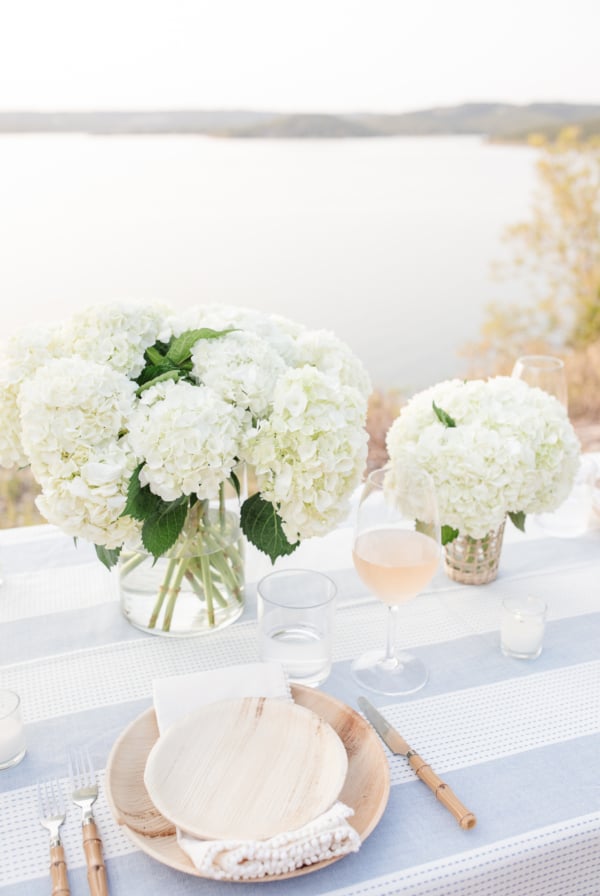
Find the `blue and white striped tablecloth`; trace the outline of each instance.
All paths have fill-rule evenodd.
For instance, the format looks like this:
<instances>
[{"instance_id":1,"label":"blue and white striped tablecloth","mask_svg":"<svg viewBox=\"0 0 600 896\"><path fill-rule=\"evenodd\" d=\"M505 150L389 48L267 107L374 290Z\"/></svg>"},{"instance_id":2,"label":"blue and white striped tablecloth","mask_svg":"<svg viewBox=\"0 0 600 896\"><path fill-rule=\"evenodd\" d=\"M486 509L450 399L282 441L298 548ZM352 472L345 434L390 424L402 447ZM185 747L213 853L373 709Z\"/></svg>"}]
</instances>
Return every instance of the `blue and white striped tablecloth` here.
<instances>
[{"instance_id":1,"label":"blue and white striped tablecloth","mask_svg":"<svg viewBox=\"0 0 600 896\"><path fill-rule=\"evenodd\" d=\"M431 670L427 688L407 699L373 699L478 817L477 827L466 833L413 775L402 757L390 757L392 792L382 821L358 852L320 871L280 883L252 884L215 883L171 870L138 851L118 827L101 795L96 816L103 836L111 896L167 893L171 896L253 896L270 892L288 896L592 896L600 895L600 530L575 539L525 538L513 533L504 547L499 578L485 587L460 587L439 574L430 590L404 609L401 640L420 654ZM0 684L21 694L28 744L27 757L17 768L0 772L0 896L45 896L49 891L47 835L38 822L34 782L53 774L65 779L67 749L87 744L98 768L103 769L112 744L126 725L150 705L152 678L257 660L253 581L267 569L257 557L249 557L247 608L242 618L228 629L198 639L178 640L147 636L130 627L120 614L114 574L107 573L84 544L75 549L70 540L48 527L0 532L0 560L5 578L0 590ZM323 689L356 708L358 691L350 676L350 660L366 649L384 643L385 608L368 596L350 565L350 529L341 528L326 538L307 543L283 564L328 570L339 586L333 672ZM540 594L549 604L549 617L543 654L534 662L506 659L499 650L500 603L507 594ZM88 894L78 815L73 809L62 829L73 896Z\"/></svg>"}]
</instances>

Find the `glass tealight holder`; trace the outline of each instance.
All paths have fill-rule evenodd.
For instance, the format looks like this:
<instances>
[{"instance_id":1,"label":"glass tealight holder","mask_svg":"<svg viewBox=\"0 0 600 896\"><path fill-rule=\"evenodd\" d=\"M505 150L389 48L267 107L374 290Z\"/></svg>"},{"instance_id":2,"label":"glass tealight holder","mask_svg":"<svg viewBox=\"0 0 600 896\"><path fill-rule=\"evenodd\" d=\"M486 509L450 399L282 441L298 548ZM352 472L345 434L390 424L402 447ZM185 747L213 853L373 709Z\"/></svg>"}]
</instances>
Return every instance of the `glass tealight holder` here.
<instances>
[{"instance_id":1,"label":"glass tealight holder","mask_svg":"<svg viewBox=\"0 0 600 896\"><path fill-rule=\"evenodd\" d=\"M9 690L1 689L0 694L0 769L9 768L17 764L25 757L26 747L23 722L21 716L20 699L17 694Z\"/></svg>"},{"instance_id":2,"label":"glass tealight holder","mask_svg":"<svg viewBox=\"0 0 600 896\"><path fill-rule=\"evenodd\" d=\"M506 656L521 659L535 659L541 655L544 635L547 606L543 600L534 596L508 598L502 602L501 636L501 651Z\"/></svg>"}]
</instances>

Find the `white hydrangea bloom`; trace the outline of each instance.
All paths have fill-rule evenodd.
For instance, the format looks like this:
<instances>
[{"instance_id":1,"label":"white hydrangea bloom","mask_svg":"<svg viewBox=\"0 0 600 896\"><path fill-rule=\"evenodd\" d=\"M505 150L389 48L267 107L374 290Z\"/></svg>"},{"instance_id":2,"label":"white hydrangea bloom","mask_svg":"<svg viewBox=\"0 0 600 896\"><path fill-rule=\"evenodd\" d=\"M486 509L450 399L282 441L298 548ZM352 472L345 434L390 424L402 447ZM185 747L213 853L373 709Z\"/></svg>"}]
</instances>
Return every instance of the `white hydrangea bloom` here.
<instances>
[{"instance_id":1,"label":"white hydrangea bloom","mask_svg":"<svg viewBox=\"0 0 600 896\"><path fill-rule=\"evenodd\" d=\"M365 464L367 436L363 425L366 412L365 400L358 390L339 384L309 365L286 371L278 382L275 390L272 416L259 424L257 432L250 437L245 457L255 468L260 494L277 508L287 539L292 542L329 531L347 512L349 497L358 483Z\"/></svg>"},{"instance_id":2,"label":"white hydrangea bloom","mask_svg":"<svg viewBox=\"0 0 600 896\"><path fill-rule=\"evenodd\" d=\"M570 492L579 463L579 443L564 408L555 398L514 378L497 377L488 381L446 381L416 395L404 408L388 432L387 447L392 462L400 461L404 452L409 452L432 475L436 488L442 523L474 538L480 538L499 526L507 512L531 513L554 510ZM446 427L438 419L433 408L433 402L456 422L456 427Z\"/></svg>"},{"instance_id":3,"label":"white hydrangea bloom","mask_svg":"<svg viewBox=\"0 0 600 896\"><path fill-rule=\"evenodd\" d=\"M125 430L132 410L136 385L125 376L110 367L74 357L52 360L22 384L19 397L21 415L23 447L30 460L34 476L42 485L47 478L63 478L77 474L83 464L87 462L91 450L117 440L121 432Z\"/></svg>"},{"instance_id":4,"label":"white hydrangea bloom","mask_svg":"<svg viewBox=\"0 0 600 896\"><path fill-rule=\"evenodd\" d=\"M0 466L10 468L14 466L25 466L29 465L29 460L22 447L20 414L18 406L19 384L2 381L0 385L0 419L2 423L0 430Z\"/></svg>"},{"instance_id":5,"label":"white hydrangea bloom","mask_svg":"<svg viewBox=\"0 0 600 896\"><path fill-rule=\"evenodd\" d=\"M126 504L128 484L136 464L135 456L123 444L109 443L103 449L89 450L86 461L82 462L77 473L66 477L50 477L44 481L42 494L35 500L39 510L49 522L60 527L66 534L83 538L97 545L114 548L124 545L132 549L141 548L141 524L129 516L121 516Z\"/></svg>"},{"instance_id":6,"label":"white hydrangea bloom","mask_svg":"<svg viewBox=\"0 0 600 896\"><path fill-rule=\"evenodd\" d=\"M170 328L166 320L171 311L165 306L149 306L132 303L110 303L84 309L73 316L64 326L62 333L62 342L64 354L76 355L85 359L108 365L133 379L139 376L144 366L144 350L159 340L167 343L171 336Z\"/></svg>"},{"instance_id":7,"label":"white hydrangea bloom","mask_svg":"<svg viewBox=\"0 0 600 896\"><path fill-rule=\"evenodd\" d=\"M50 360L61 356L63 352L62 341L62 328L60 324L46 327L36 326L28 327L11 336L6 342L2 375L9 383L20 384L24 379L33 375L38 368L44 365Z\"/></svg>"},{"instance_id":8,"label":"white hydrangea bloom","mask_svg":"<svg viewBox=\"0 0 600 896\"><path fill-rule=\"evenodd\" d=\"M309 364L314 366L322 372L334 377L340 383L357 389L366 398L371 394L371 384L368 374L360 360L351 352L350 348L332 333L326 330L304 331L299 335L296 342L297 350L297 365Z\"/></svg>"},{"instance_id":9,"label":"white hydrangea bloom","mask_svg":"<svg viewBox=\"0 0 600 896\"><path fill-rule=\"evenodd\" d=\"M20 385L25 379L32 376L38 368L44 365L50 360L61 355L60 338L60 326L45 327L29 327L10 337L5 344L0 377L0 412L3 425L0 437L0 466L9 467L16 466L26 466L29 462L22 445L22 436L18 401Z\"/></svg>"},{"instance_id":10,"label":"white hydrangea bloom","mask_svg":"<svg viewBox=\"0 0 600 896\"><path fill-rule=\"evenodd\" d=\"M151 491L167 502L184 495L196 494L201 499L218 497L220 483L226 479L237 462L244 424L248 420L245 410L226 403L208 386L196 386L184 381L166 381L151 387L142 393L139 405L131 418L128 438L134 452L144 463L140 476L140 484L149 486Z\"/></svg>"},{"instance_id":11,"label":"white hydrangea bloom","mask_svg":"<svg viewBox=\"0 0 600 896\"><path fill-rule=\"evenodd\" d=\"M113 547L138 541L139 525L129 518L120 518L126 503L128 483L138 460L121 437L133 407L135 384L126 377L108 367L78 358L53 359L22 384L19 399L23 432L23 443L35 477L42 487L42 494L35 502L48 521L59 526L68 534L88 539L97 544Z\"/></svg>"},{"instance_id":12,"label":"white hydrangea bloom","mask_svg":"<svg viewBox=\"0 0 600 896\"><path fill-rule=\"evenodd\" d=\"M285 362L269 343L254 333L247 331L237 330L217 339L200 339L192 350L193 374L200 382L209 387L223 400L248 409L256 416L264 416L269 408L277 379L286 369Z\"/></svg>"},{"instance_id":13,"label":"white hydrangea bloom","mask_svg":"<svg viewBox=\"0 0 600 896\"><path fill-rule=\"evenodd\" d=\"M270 344L272 350L277 352L289 366L296 365L296 338L305 330L301 325L277 315L269 315L249 308L220 305L206 305L189 308L170 318L169 324L175 337L186 331L205 327L219 331L232 328L254 333Z\"/></svg>"},{"instance_id":14,"label":"white hydrangea bloom","mask_svg":"<svg viewBox=\"0 0 600 896\"><path fill-rule=\"evenodd\" d=\"M140 523L123 516L131 474L143 462L139 480L167 503L182 496L214 498L238 461L248 459L257 466L261 494L279 511L289 541L327 532L345 512L347 500L362 474L366 455L365 413L369 382L360 362L330 333L309 334L305 327L286 319L245 308L200 306L176 315L166 308L117 303L83 310L62 326L27 331L9 342L7 359L0 377L0 404L4 425L0 441L0 464L29 463L43 491L37 503L45 517L68 533L108 547L139 546ZM178 379L147 385L139 396L136 381L144 367L144 352L158 341L165 343L189 330L203 328L232 331L215 340L199 340L192 348L192 362L173 374Z\"/></svg>"}]
</instances>

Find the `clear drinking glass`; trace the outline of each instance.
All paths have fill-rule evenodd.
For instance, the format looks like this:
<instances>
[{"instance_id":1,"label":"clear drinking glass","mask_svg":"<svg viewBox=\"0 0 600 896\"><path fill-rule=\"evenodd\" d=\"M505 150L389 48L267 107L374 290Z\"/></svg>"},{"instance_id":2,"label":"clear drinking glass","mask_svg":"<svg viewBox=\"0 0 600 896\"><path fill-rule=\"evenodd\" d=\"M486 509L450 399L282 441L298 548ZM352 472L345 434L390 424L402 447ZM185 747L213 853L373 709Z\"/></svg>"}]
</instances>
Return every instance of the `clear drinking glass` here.
<instances>
[{"instance_id":1,"label":"clear drinking glass","mask_svg":"<svg viewBox=\"0 0 600 896\"><path fill-rule=\"evenodd\" d=\"M374 470L366 479L357 514L353 547L353 560L358 574L378 599L388 607L388 629L385 649L371 650L355 661L352 667L353 676L360 685L374 692L392 695L404 695L417 691L426 684L428 672L422 661L397 647L397 629L400 605L412 600L432 579L437 569L441 552L439 518L433 482L428 474L412 463Z\"/></svg>"},{"instance_id":2,"label":"clear drinking glass","mask_svg":"<svg viewBox=\"0 0 600 896\"><path fill-rule=\"evenodd\" d=\"M257 585L257 608L259 649L261 660L281 663L290 681L314 687L324 682L331 672L334 611L334 600L337 590L334 582L324 574L313 570L291 569L268 574Z\"/></svg>"},{"instance_id":3,"label":"clear drinking glass","mask_svg":"<svg viewBox=\"0 0 600 896\"><path fill-rule=\"evenodd\" d=\"M544 390L558 399L568 409L567 384L564 363L560 358L543 355L527 355L519 358L514 365L512 376L521 379L529 385Z\"/></svg>"}]
</instances>

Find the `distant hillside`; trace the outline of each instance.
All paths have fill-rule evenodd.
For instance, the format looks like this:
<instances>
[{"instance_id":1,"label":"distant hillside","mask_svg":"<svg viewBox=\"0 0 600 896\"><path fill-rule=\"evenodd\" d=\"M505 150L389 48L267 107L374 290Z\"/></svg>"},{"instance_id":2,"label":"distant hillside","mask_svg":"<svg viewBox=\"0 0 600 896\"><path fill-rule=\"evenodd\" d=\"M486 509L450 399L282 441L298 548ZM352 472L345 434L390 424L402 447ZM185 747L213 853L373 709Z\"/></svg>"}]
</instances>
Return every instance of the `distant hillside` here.
<instances>
[{"instance_id":1,"label":"distant hillside","mask_svg":"<svg viewBox=\"0 0 600 896\"><path fill-rule=\"evenodd\" d=\"M346 117L327 114L296 114L284 116L278 116L268 121L245 128L239 128L229 132L227 136L239 137L284 138L288 139L301 138L329 138L368 137L381 136L381 132L359 121Z\"/></svg>"},{"instance_id":2,"label":"distant hillside","mask_svg":"<svg viewBox=\"0 0 600 896\"><path fill-rule=\"evenodd\" d=\"M433 108L398 114L357 113L353 114L290 114L236 110L160 110L152 111L0 112L0 133L28 133L75 132L101 135L172 134L197 134L235 138L280 138L291 139L314 138L359 138L379 136L483 135L493 139L505 140L524 139L533 132L555 135L563 126L581 123L585 133L599 133L600 105L558 103L519 105L500 103L467 103L455 106Z\"/></svg>"},{"instance_id":3,"label":"distant hillside","mask_svg":"<svg viewBox=\"0 0 600 896\"><path fill-rule=\"evenodd\" d=\"M539 132L545 127L559 129L564 126L600 116L600 105L580 105L561 103L538 103L522 106L500 103L468 103L457 106L435 108L396 115L359 115L357 119L376 131L397 135L479 134L494 137L513 136L518 132L525 136L533 131Z\"/></svg>"},{"instance_id":4,"label":"distant hillside","mask_svg":"<svg viewBox=\"0 0 600 896\"><path fill-rule=\"evenodd\" d=\"M152 134L169 133L192 134L209 134L257 126L273 120L274 113L236 110L167 110L133 111L97 111L41 112L32 111L0 112L0 132L38 133L59 132L72 132L96 134Z\"/></svg>"}]
</instances>

